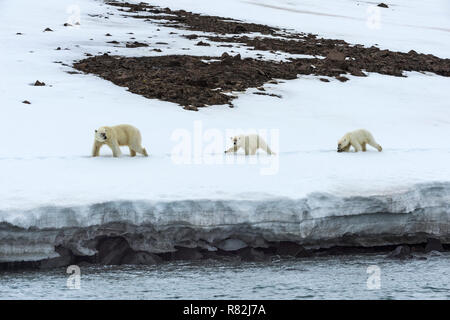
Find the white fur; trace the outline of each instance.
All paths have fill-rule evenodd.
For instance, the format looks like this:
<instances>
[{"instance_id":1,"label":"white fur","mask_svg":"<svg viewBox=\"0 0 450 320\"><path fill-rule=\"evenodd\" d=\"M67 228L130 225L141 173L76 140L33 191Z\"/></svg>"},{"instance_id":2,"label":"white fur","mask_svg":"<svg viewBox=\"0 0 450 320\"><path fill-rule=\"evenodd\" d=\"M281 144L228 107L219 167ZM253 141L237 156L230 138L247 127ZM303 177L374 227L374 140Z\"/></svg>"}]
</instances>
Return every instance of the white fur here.
<instances>
[{"instance_id":1,"label":"white fur","mask_svg":"<svg viewBox=\"0 0 450 320\"><path fill-rule=\"evenodd\" d=\"M371 133L364 129L361 129L346 133L338 142L338 152L348 152L351 146L354 148L355 152L361 151L366 152L366 144L368 144L375 148L380 152L382 151L382 147L375 141Z\"/></svg>"},{"instance_id":2,"label":"white fur","mask_svg":"<svg viewBox=\"0 0 450 320\"><path fill-rule=\"evenodd\" d=\"M142 147L141 142L141 135L138 129L130 125L124 124L110 127L106 126L101 127L97 130L95 130L95 138L93 147L92 152L92 156L95 157L99 156L99 152L101 147L106 144L112 149L114 158L121 156L120 146L128 146L130 151L130 155L133 157L138 153L148 156L146 149Z\"/></svg>"},{"instance_id":3,"label":"white fur","mask_svg":"<svg viewBox=\"0 0 450 320\"><path fill-rule=\"evenodd\" d=\"M268 154L275 154L268 146L263 138L256 134L251 134L247 135L239 135L231 138L233 146L224 152L227 153L231 152L235 153L241 148L243 148L245 152L245 155L255 155L257 150L260 149L264 150Z\"/></svg>"}]
</instances>

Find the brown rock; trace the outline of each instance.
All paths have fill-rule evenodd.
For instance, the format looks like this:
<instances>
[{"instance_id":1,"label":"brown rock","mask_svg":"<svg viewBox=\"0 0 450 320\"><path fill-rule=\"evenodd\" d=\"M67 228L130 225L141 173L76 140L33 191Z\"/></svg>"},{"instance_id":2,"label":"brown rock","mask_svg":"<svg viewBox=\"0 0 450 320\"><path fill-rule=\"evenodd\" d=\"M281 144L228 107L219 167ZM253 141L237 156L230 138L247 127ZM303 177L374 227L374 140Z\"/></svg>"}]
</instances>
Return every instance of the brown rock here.
<instances>
[{"instance_id":1,"label":"brown rock","mask_svg":"<svg viewBox=\"0 0 450 320\"><path fill-rule=\"evenodd\" d=\"M210 44L208 43L206 43L202 41L201 41L197 43L196 42L196 46L210 46Z\"/></svg>"},{"instance_id":2,"label":"brown rock","mask_svg":"<svg viewBox=\"0 0 450 320\"><path fill-rule=\"evenodd\" d=\"M336 50L332 50L327 54L326 58L333 61L345 61L346 56L345 55L345 54Z\"/></svg>"}]
</instances>

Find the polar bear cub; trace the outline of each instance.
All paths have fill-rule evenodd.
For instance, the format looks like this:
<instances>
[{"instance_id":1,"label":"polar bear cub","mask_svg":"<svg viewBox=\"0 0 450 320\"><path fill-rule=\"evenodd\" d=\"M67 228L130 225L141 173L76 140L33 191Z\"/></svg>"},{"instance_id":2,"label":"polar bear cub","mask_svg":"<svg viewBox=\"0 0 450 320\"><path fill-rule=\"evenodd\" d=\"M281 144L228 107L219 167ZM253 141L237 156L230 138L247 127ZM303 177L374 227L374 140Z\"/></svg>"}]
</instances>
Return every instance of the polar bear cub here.
<instances>
[{"instance_id":1,"label":"polar bear cub","mask_svg":"<svg viewBox=\"0 0 450 320\"><path fill-rule=\"evenodd\" d=\"M238 135L231 138L233 146L224 152L227 153L231 152L235 153L241 148L243 148L245 152L245 155L255 155L257 150L260 149L264 150L268 154L275 154L269 147L266 143L264 139L257 134L251 134L247 135Z\"/></svg>"},{"instance_id":2,"label":"polar bear cub","mask_svg":"<svg viewBox=\"0 0 450 320\"><path fill-rule=\"evenodd\" d=\"M141 135L139 130L133 126L126 124L121 125L113 126L104 126L95 131L95 138L92 152L92 156L95 157L99 156L99 152L101 147L106 144L112 149L114 158L121 156L120 146L128 146L129 148L131 157L135 157L137 152L147 157L148 155L146 149L142 147L141 142Z\"/></svg>"},{"instance_id":3,"label":"polar bear cub","mask_svg":"<svg viewBox=\"0 0 450 320\"><path fill-rule=\"evenodd\" d=\"M382 147L375 141L371 133L364 129L361 129L346 133L338 142L337 152L348 152L352 145L355 151L356 152L361 151L366 152L366 144L368 144L375 148L380 152L382 151Z\"/></svg>"}]
</instances>

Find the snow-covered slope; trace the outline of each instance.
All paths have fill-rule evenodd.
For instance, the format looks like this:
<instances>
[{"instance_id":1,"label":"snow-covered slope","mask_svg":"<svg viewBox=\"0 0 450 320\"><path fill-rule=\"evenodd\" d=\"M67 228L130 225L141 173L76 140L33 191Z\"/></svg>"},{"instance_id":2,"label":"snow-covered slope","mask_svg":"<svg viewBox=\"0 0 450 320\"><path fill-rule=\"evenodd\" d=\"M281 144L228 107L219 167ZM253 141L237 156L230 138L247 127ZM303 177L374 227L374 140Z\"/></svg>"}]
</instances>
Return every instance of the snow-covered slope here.
<instances>
[{"instance_id":1,"label":"snow-covered slope","mask_svg":"<svg viewBox=\"0 0 450 320\"><path fill-rule=\"evenodd\" d=\"M422 184L439 187L441 191L428 202L426 196L415 202L406 196L397 212L420 212L420 205L441 208L439 217L448 217L448 182L450 178L450 110L450 78L413 72L402 78L373 74L365 78L355 77L344 83L334 80L326 84L311 76L265 86L268 92L282 95L282 99L252 94L253 89L238 94L234 110L224 106L213 106L191 113L174 104L138 96L93 75L69 74L71 62L84 58L85 53L95 54L107 52L130 56L187 53L181 48L190 48L189 54L217 56L228 49L215 46L201 48L167 28L136 19L124 19L116 9L96 0L80 0L74 9L72 1L5 1L0 4L1 71L0 84L0 133L3 138L0 153L0 220L22 226L56 227L71 226L74 220L89 226L99 221L85 213L101 203L129 203L134 208L143 203L176 203L198 200L199 208L209 201L226 201L233 208L236 221L260 223L246 214L246 201L253 201L251 206L265 206L266 200L285 199L290 207L283 201L264 214L264 221L271 221L270 216L278 217L283 211L300 210L302 202L315 200L316 207L330 207L330 197L351 207L350 197L388 197L392 194L414 194ZM388 2L390 9L381 9L381 29L372 29L366 26L368 3L358 1L212 1L160 0L153 4L235 18L315 33L321 36L403 51L413 50L450 58L450 8L447 1L420 2L414 3L401 0ZM100 126L130 122L142 131L144 145L150 153L150 158L112 158L110 150L103 148L101 158L89 158L94 129ZM221 154L229 142L228 129L276 130L280 139L268 139L278 152L276 158L260 154L254 164L242 155L231 157ZM336 142L345 132L359 128L368 128L383 147L382 154L370 149L365 153L336 154ZM172 134L187 131L192 135L192 164L178 164L171 156L176 144ZM227 216L219 215L218 222L194 205L181 212L182 221L190 222L192 218L219 224ZM137 41L148 41L152 48L161 48L164 52L158 53L146 48L120 48L106 42L130 40L130 31ZM220 138L211 150L206 148L208 130L218 130ZM78 8L80 12L80 27L63 27L76 14ZM254 57L257 52L241 47L234 50L244 57ZM435 234L448 235L448 219L442 222L447 228L438 230ZM370 206L363 205L357 214L370 213ZM31 86L37 79L48 84L43 87ZM313 193L327 194L326 199L314 197ZM345 214L344 210L335 210L333 215ZM108 18L94 16L109 13ZM42 32L48 26L54 32ZM180 216L166 215L178 221ZM298 228L299 219L291 222ZM153 212L151 205L143 211ZM155 42L167 42L166 47ZM406 221L398 220L396 226Z\"/></svg>"}]
</instances>

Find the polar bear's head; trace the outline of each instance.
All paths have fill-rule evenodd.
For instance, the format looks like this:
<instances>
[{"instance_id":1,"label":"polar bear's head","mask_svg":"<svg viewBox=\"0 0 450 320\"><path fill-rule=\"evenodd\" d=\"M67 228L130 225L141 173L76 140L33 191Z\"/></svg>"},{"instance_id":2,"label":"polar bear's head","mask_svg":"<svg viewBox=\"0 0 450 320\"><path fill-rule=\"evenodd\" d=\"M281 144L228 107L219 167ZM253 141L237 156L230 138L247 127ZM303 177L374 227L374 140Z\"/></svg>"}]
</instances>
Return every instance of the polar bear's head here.
<instances>
[{"instance_id":1,"label":"polar bear's head","mask_svg":"<svg viewBox=\"0 0 450 320\"><path fill-rule=\"evenodd\" d=\"M237 146L241 145L241 136L233 136L235 137L231 137L231 138L233 145L233 146Z\"/></svg>"},{"instance_id":2,"label":"polar bear's head","mask_svg":"<svg viewBox=\"0 0 450 320\"><path fill-rule=\"evenodd\" d=\"M350 142L350 138L348 134L346 134L338 141L338 145L337 152L342 152L349 146Z\"/></svg>"},{"instance_id":3,"label":"polar bear's head","mask_svg":"<svg viewBox=\"0 0 450 320\"><path fill-rule=\"evenodd\" d=\"M105 127L101 127L97 130L95 130L95 139L99 142L104 142L108 140L110 136L110 133L109 128Z\"/></svg>"}]
</instances>

